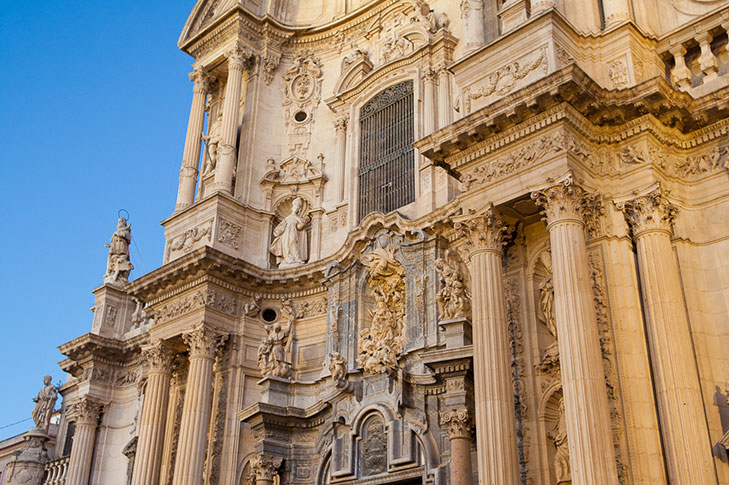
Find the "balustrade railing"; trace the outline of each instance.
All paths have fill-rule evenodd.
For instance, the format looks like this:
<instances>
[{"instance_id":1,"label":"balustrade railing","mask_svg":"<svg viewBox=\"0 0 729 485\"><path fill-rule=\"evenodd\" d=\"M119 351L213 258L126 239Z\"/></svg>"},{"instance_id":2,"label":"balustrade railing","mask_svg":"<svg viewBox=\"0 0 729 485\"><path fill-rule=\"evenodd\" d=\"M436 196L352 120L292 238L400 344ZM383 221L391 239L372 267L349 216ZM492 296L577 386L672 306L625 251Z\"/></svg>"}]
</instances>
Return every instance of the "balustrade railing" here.
<instances>
[{"instance_id":1,"label":"balustrade railing","mask_svg":"<svg viewBox=\"0 0 729 485\"><path fill-rule=\"evenodd\" d=\"M683 91L691 91L729 74L729 43L726 36L729 31L729 7L698 19L694 22L673 31L661 37L658 44L658 52L662 57L666 66L667 77L672 84ZM715 83L717 88L727 84L728 83Z\"/></svg>"},{"instance_id":2,"label":"balustrade railing","mask_svg":"<svg viewBox=\"0 0 729 485\"><path fill-rule=\"evenodd\" d=\"M69 460L69 456L65 456L49 462L45 466L45 478L42 485L65 485Z\"/></svg>"}]
</instances>

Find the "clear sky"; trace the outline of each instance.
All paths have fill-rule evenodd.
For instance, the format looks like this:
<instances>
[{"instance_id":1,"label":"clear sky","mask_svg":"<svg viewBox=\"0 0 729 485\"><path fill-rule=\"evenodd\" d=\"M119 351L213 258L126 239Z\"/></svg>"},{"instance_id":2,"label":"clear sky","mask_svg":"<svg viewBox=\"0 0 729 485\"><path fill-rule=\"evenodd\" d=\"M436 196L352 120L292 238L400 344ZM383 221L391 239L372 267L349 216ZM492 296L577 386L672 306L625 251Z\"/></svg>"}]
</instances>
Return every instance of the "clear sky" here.
<instances>
[{"instance_id":1,"label":"clear sky","mask_svg":"<svg viewBox=\"0 0 729 485\"><path fill-rule=\"evenodd\" d=\"M54 384L66 377L56 363L63 359L56 347L91 330L93 289L101 285L106 263L106 244L115 228L119 208L129 211L133 238L131 253L135 278L162 265L163 231L159 222L171 214L175 201L179 170L192 91L188 75L193 59L177 49L176 42L195 0L126 0L122 2L68 0L0 1L0 125L2 185L0 196L0 364L3 374L0 404L0 428L30 417L34 397L42 385L42 376L52 374ZM31 421L0 429L0 440L25 431L32 426Z\"/></svg>"}]
</instances>

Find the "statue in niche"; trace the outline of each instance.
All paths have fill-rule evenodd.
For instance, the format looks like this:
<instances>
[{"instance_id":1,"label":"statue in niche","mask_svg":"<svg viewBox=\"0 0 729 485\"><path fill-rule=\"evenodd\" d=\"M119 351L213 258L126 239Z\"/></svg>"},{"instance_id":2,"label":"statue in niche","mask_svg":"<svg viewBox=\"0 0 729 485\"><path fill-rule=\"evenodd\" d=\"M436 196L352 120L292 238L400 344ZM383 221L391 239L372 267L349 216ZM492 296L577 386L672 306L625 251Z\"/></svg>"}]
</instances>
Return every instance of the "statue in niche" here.
<instances>
[{"instance_id":1,"label":"statue in niche","mask_svg":"<svg viewBox=\"0 0 729 485\"><path fill-rule=\"evenodd\" d=\"M51 416L52 415L57 398L57 391L55 386L51 384L52 376L44 376L43 380L44 385L37 395L33 400L36 404L32 412L32 417L34 421L36 428L44 433L48 432Z\"/></svg>"},{"instance_id":2,"label":"statue in niche","mask_svg":"<svg viewBox=\"0 0 729 485\"><path fill-rule=\"evenodd\" d=\"M450 320L458 318L466 318L469 316L471 307L471 298L465 286L464 277L465 272L461 263L457 257L457 253L447 250L444 258L437 259L435 263L435 267L440 276L440 280L443 286L439 291L436 297L440 315L442 320Z\"/></svg>"},{"instance_id":3,"label":"statue in niche","mask_svg":"<svg viewBox=\"0 0 729 485\"><path fill-rule=\"evenodd\" d=\"M564 399L562 398L559 403L559 416L555 425L547 435L550 440L554 443L556 450L554 461L554 468L558 484L564 484L571 483L571 478L570 463L568 447L568 439L565 420L564 405Z\"/></svg>"},{"instance_id":4,"label":"statue in niche","mask_svg":"<svg viewBox=\"0 0 729 485\"><path fill-rule=\"evenodd\" d=\"M130 261L129 248L131 241L131 227L124 217L119 217L117 228L112 236L110 244L104 245L109 248L106 274L104 278L104 283L121 284L127 283L130 272L134 268Z\"/></svg>"},{"instance_id":5,"label":"statue in niche","mask_svg":"<svg viewBox=\"0 0 729 485\"><path fill-rule=\"evenodd\" d=\"M218 155L218 148L222 138L222 110L219 110L218 115L208 128L208 135L202 137L206 144L206 152L205 161L203 167L203 177L213 172L216 166Z\"/></svg>"},{"instance_id":6,"label":"statue in niche","mask_svg":"<svg viewBox=\"0 0 729 485\"><path fill-rule=\"evenodd\" d=\"M554 303L555 299L552 272L551 253L545 250L540 256L540 261L548 273L539 286L539 304L541 312L540 320L545 326L554 340L545 350L544 354L538 368L544 372L556 376L559 368L559 359L558 338L556 322L556 316Z\"/></svg>"},{"instance_id":7,"label":"statue in niche","mask_svg":"<svg viewBox=\"0 0 729 485\"><path fill-rule=\"evenodd\" d=\"M305 263L307 258L307 236L305 230L310 221L310 217L302 215L303 203L303 199L298 197L293 200L291 213L287 216L274 228L273 235L273 240L270 246L270 251L275 257L279 268L289 268L298 266Z\"/></svg>"}]
</instances>

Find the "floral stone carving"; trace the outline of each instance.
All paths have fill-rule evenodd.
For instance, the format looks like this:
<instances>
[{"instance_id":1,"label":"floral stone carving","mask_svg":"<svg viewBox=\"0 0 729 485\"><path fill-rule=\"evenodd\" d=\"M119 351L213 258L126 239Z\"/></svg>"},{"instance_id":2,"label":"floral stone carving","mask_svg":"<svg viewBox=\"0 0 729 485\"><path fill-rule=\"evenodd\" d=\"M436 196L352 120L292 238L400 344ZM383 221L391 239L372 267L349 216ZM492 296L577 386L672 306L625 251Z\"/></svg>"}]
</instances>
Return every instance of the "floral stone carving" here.
<instances>
[{"instance_id":1,"label":"floral stone carving","mask_svg":"<svg viewBox=\"0 0 729 485\"><path fill-rule=\"evenodd\" d=\"M372 321L370 327L361 331L359 341L359 363L369 374L386 373L392 375L398 368L397 357L403 350L404 346L403 326L405 310L405 295L404 268L395 258L395 251L386 235L382 235L376 240L374 249L362 257L362 261L368 269L369 275L368 285L376 300L375 309L371 311Z\"/></svg>"}]
</instances>

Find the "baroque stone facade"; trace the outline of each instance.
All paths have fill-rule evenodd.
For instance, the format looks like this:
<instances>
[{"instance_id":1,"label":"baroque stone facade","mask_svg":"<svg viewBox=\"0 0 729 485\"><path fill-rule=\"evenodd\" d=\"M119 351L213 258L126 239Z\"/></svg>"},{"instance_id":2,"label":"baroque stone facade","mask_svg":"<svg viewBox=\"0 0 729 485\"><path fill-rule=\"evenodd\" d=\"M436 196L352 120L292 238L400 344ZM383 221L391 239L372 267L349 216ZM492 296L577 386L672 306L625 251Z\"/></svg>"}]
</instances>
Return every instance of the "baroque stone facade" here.
<instances>
[{"instance_id":1,"label":"baroque stone facade","mask_svg":"<svg viewBox=\"0 0 729 485\"><path fill-rule=\"evenodd\" d=\"M178 44L193 59L192 100L175 210L165 222L164 265L129 283L131 227L121 218L112 239L104 284L96 290L92 332L62 345L62 368L73 377L57 390L64 399L55 448L43 461L54 483L213 484L619 484L729 484L727 398L729 327L729 60L729 2L721 0L595 0L447 0L224 1L198 0ZM363 213L366 207L392 207L397 210Z\"/></svg>"}]
</instances>

